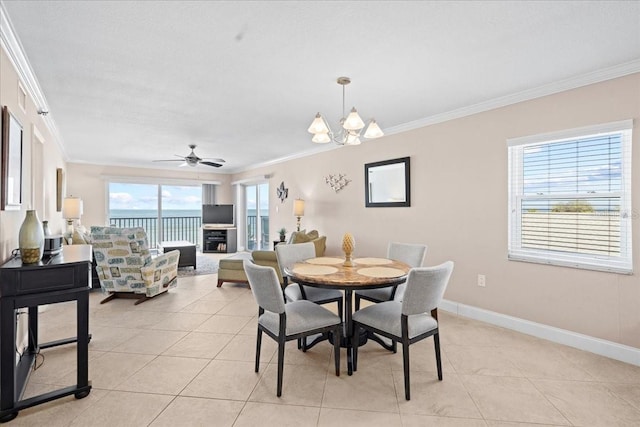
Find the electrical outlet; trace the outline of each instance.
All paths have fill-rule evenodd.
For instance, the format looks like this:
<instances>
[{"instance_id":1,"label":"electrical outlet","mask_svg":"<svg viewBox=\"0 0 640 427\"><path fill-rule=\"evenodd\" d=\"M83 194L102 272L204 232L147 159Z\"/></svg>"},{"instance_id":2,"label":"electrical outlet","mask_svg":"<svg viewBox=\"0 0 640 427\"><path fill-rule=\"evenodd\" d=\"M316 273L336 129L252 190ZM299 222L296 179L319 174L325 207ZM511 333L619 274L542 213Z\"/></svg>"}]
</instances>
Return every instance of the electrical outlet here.
<instances>
[{"instance_id":1,"label":"electrical outlet","mask_svg":"<svg viewBox=\"0 0 640 427\"><path fill-rule=\"evenodd\" d=\"M477 285L481 287L485 287L486 285L486 279L485 275L479 274L478 273L477 281Z\"/></svg>"}]
</instances>

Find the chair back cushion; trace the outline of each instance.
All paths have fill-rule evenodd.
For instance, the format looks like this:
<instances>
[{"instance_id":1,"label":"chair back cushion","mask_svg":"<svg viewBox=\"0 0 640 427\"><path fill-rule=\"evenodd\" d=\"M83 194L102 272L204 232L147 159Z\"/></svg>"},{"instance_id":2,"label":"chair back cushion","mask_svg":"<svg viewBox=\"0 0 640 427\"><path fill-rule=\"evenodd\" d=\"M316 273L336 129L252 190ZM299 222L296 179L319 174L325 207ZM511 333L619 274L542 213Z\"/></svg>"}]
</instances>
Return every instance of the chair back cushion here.
<instances>
[{"instance_id":1,"label":"chair back cushion","mask_svg":"<svg viewBox=\"0 0 640 427\"><path fill-rule=\"evenodd\" d=\"M427 249L427 245L417 244L413 244L390 242L388 247L387 258L403 262L407 264L411 267L421 267L423 263Z\"/></svg>"},{"instance_id":2,"label":"chair back cushion","mask_svg":"<svg viewBox=\"0 0 640 427\"><path fill-rule=\"evenodd\" d=\"M407 285L402 304L402 314L411 315L425 313L429 313L432 309L436 308L441 301L453 269L454 265L453 261L448 261L440 265L433 267L424 267L412 268L409 273L407 280Z\"/></svg>"},{"instance_id":3,"label":"chair back cushion","mask_svg":"<svg viewBox=\"0 0 640 427\"><path fill-rule=\"evenodd\" d=\"M310 242L305 243L289 244L284 245L280 244L275 247L276 254L283 277L285 274L283 269L292 267L297 262L316 257L316 253L314 244Z\"/></svg>"},{"instance_id":4,"label":"chair back cushion","mask_svg":"<svg viewBox=\"0 0 640 427\"><path fill-rule=\"evenodd\" d=\"M272 267L259 266L248 260L244 260L243 264L252 292L257 303L260 307L267 311L280 314L285 312L285 305L281 287L275 271Z\"/></svg>"}]
</instances>

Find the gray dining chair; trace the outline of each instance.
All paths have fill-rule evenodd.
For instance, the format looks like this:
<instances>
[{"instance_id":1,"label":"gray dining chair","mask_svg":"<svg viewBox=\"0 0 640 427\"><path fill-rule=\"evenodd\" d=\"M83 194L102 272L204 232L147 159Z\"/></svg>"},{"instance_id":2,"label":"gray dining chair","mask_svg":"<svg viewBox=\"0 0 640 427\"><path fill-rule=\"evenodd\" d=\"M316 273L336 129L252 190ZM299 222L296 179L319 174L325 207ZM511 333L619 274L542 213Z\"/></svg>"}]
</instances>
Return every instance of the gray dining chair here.
<instances>
[{"instance_id":1,"label":"gray dining chair","mask_svg":"<svg viewBox=\"0 0 640 427\"><path fill-rule=\"evenodd\" d=\"M310 335L333 333L336 338L334 342L335 368L336 376L340 376L340 335L342 327L341 319L330 311L312 302L304 300L296 301L285 304L280 284L275 271L272 267L255 265L251 260L245 260L243 264L251 289L258 306L258 322L255 367L255 373L259 372L259 366L262 336L263 332L278 342L277 396L281 397L282 391L285 343L291 340L304 338Z\"/></svg>"},{"instance_id":2,"label":"gray dining chair","mask_svg":"<svg viewBox=\"0 0 640 427\"><path fill-rule=\"evenodd\" d=\"M387 258L403 262L407 264L411 267L421 267L424 261L427 249L427 245L390 242L388 246L387 254ZM393 300L402 301L406 287L406 283L401 285L375 289L355 291L355 311L360 309L361 299L376 303Z\"/></svg>"},{"instance_id":3,"label":"gray dining chair","mask_svg":"<svg viewBox=\"0 0 640 427\"><path fill-rule=\"evenodd\" d=\"M289 278L284 269L291 268L295 263L315 257L315 245L311 242L295 244L279 244L275 248L278 263L280 267L284 281L284 294L287 301L291 301L308 300L318 304L327 304L337 302L338 314L342 320L343 304L343 293L339 290L318 288L307 286L303 286L296 283L290 283Z\"/></svg>"},{"instance_id":4,"label":"gray dining chair","mask_svg":"<svg viewBox=\"0 0 640 427\"><path fill-rule=\"evenodd\" d=\"M353 313L353 372L357 371L358 358L359 330L363 328L370 332L376 333L402 345L403 353L405 396L406 400L410 400L410 378L409 345L431 336L434 336L434 343L438 377L441 382L443 378L442 373L439 334L437 315L437 306L441 301L455 264L451 260L440 265L433 267L421 267L411 269L406 282L407 286L404 300L400 302L395 300L375 304Z\"/></svg>"}]
</instances>

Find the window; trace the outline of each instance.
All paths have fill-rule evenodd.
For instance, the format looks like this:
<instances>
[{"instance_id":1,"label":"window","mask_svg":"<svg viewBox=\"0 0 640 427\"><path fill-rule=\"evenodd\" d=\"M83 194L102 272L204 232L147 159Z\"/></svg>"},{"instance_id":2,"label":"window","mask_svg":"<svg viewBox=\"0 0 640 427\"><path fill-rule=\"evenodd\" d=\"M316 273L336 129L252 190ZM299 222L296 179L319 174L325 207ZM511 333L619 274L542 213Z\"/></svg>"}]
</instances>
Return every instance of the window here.
<instances>
[{"instance_id":1,"label":"window","mask_svg":"<svg viewBox=\"0 0 640 427\"><path fill-rule=\"evenodd\" d=\"M147 233L150 245L153 249L162 241L186 240L199 245L201 236L201 212L203 188L199 185L178 185L147 183L121 182L109 182L108 190L109 194L108 212L109 224L119 227L143 227Z\"/></svg>"},{"instance_id":2,"label":"window","mask_svg":"<svg viewBox=\"0 0 640 427\"><path fill-rule=\"evenodd\" d=\"M509 259L632 274L631 215L631 120L508 140L509 172Z\"/></svg>"}]
</instances>

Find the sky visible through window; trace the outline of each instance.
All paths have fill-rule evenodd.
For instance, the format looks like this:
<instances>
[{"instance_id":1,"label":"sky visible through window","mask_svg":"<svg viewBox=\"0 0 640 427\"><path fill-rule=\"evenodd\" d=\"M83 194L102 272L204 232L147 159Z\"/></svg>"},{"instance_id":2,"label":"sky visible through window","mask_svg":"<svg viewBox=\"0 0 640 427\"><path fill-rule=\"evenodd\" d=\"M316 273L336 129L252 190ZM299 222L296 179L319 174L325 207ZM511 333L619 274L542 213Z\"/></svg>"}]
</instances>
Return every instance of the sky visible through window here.
<instances>
[{"instance_id":1,"label":"sky visible through window","mask_svg":"<svg viewBox=\"0 0 640 427\"><path fill-rule=\"evenodd\" d=\"M583 202L592 207L594 211L620 211L619 201L617 197L611 198L611 192L618 192L622 190L622 134L612 134L576 139L550 144L535 144L523 149L523 196L534 196L523 202L523 211L548 211L559 203L576 203L577 198L571 199L571 195L590 196ZM563 200L562 196L569 196Z\"/></svg>"},{"instance_id":2,"label":"sky visible through window","mask_svg":"<svg viewBox=\"0 0 640 427\"><path fill-rule=\"evenodd\" d=\"M158 204L158 196L157 185L150 184L109 183L109 205L110 211L119 210L123 210L150 211L157 212ZM201 211L202 205L202 190L200 186L178 186L162 185L162 209L171 211L176 210Z\"/></svg>"}]
</instances>

